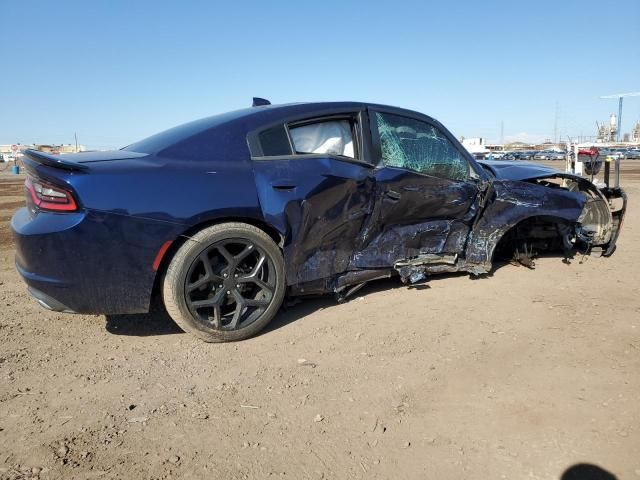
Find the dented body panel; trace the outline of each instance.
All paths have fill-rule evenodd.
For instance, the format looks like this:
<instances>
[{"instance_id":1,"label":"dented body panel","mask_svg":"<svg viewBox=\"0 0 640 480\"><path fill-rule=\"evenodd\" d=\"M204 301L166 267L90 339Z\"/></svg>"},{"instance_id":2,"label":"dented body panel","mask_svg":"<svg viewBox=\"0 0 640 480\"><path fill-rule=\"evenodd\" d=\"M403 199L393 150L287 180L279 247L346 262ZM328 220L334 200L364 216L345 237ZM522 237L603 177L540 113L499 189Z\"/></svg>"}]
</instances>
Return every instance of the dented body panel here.
<instances>
[{"instance_id":1,"label":"dented body panel","mask_svg":"<svg viewBox=\"0 0 640 480\"><path fill-rule=\"evenodd\" d=\"M370 175L371 167L329 158L316 158L303 161L287 159L255 162L254 169L258 194L265 219L278 228L284 237L283 253L286 259L287 281L289 285L313 281L346 271L358 237L372 209L374 184Z\"/></svg>"},{"instance_id":2,"label":"dented body panel","mask_svg":"<svg viewBox=\"0 0 640 480\"><path fill-rule=\"evenodd\" d=\"M477 181L459 182L412 174L398 169L382 168L373 169L329 159L320 159L306 164L287 162L276 167L262 161L254 167L261 202L269 206L268 212L286 233L284 248L289 284L293 293L304 294L341 290L347 286L397 273L404 279L417 280L430 273L465 271L475 275L488 273L492 269L494 251L506 232L528 219L539 217L565 225L572 225L577 223L588 200L583 193L559 188L551 188L532 181L497 179L488 181L484 208L480 207L481 192ZM583 179L562 174L552 169L537 169L532 170L532 180L567 177L583 185L592 185ZM297 183L305 188L272 188L282 176L305 180ZM525 165L518 167L518 178L524 178Z\"/></svg>"},{"instance_id":3,"label":"dented body panel","mask_svg":"<svg viewBox=\"0 0 640 480\"><path fill-rule=\"evenodd\" d=\"M361 247L354 255L351 265L355 268L374 268L391 267L398 261L422 254L460 253L464 247L464 240L477 213L478 187L474 182L457 181L419 174L397 168L384 167L376 171L374 175L376 186L376 207L368 220L366 228L361 237Z\"/></svg>"},{"instance_id":4,"label":"dented body panel","mask_svg":"<svg viewBox=\"0 0 640 480\"><path fill-rule=\"evenodd\" d=\"M469 237L469 247L466 253L466 262L469 266L473 265L478 272L486 273L490 270L494 250L498 242L506 232L517 224L529 218L539 216L551 217L568 222L575 222L581 214L585 201L581 194L562 190L553 190L540 185L520 181L502 180L495 180L492 185L493 196L479 221Z\"/></svg>"},{"instance_id":5,"label":"dented body panel","mask_svg":"<svg viewBox=\"0 0 640 480\"><path fill-rule=\"evenodd\" d=\"M18 269L30 286L66 309L86 313L135 313L147 310L153 293L171 256L193 233L212 224L228 221L248 222L263 229L281 246L290 296L334 292L342 299L370 280L396 275L411 282L433 273L463 271L478 275L491 271L497 247L506 239L550 245L587 252L599 246L605 255L613 254L626 208L626 196L620 188L599 189L584 179L525 162L477 162L444 126L427 115L393 107L353 102L261 106L220 115L181 126L115 152L27 160L28 173L69 189L79 200L78 224L69 229L67 215L22 210L15 215L12 224L16 238ZM349 152L300 152L293 143L292 129L332 120L350 125L351 144ZM393 148L382 144L379 124L371 118L379 112L407 120L407 127L395 127ZM94 258L98 251L105 266L87 279L62 266L78 258ZM424 152L432 171L400 166L406 153ZM447 161L455 157L456 168L447 170ZM52 238L62 247L51 249ZM38 254L42 251L55 252L47 257ZM383 157L397 154L391 163ZM101 248L104 241L115 248Z\"/></svg>"}]
</instances>

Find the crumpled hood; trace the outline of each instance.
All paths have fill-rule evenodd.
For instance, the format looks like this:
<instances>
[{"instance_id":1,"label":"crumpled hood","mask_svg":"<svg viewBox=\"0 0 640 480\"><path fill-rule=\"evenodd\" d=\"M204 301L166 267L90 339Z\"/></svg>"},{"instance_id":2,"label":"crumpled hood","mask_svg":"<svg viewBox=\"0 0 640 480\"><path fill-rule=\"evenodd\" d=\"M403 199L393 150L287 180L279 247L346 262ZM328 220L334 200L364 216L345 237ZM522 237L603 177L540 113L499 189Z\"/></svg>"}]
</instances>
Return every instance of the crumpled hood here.
<instances>
[{"instance_id":1,"label":"crumpled hood","mask_svg":"<svg viewBox=\"0 0 640 480\"><path fill-rule=\"evenodd\" d=\"M505 161L497 160L492 161L482 160L479 163L488 167L494 174L496 178L501 179L519 181L556 176L564 173L557 169L550 167L523 161Z\"/></svg>"}]
</instances>

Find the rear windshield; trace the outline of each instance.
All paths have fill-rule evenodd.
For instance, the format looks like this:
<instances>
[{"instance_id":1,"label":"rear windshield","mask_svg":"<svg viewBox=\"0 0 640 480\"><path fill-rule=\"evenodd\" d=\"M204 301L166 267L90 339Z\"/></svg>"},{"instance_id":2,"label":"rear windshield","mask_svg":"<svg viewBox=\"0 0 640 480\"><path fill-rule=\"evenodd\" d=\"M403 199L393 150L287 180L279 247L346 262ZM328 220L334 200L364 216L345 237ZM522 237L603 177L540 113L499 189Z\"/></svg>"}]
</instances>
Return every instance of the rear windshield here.
<instances>
[{"instance_id":1,"label":"rear windshield","mask_svg":"<svg viewBox=\"0 0 640 480\"><path fill-rule=\"evenodd\" d=\"M160 152L180 142L221 124L240 117L252 111L251 109L243 109L205 118L174 127L131 144L123 148L122 150L151 154Z\"/></svg>"}]
</instances>

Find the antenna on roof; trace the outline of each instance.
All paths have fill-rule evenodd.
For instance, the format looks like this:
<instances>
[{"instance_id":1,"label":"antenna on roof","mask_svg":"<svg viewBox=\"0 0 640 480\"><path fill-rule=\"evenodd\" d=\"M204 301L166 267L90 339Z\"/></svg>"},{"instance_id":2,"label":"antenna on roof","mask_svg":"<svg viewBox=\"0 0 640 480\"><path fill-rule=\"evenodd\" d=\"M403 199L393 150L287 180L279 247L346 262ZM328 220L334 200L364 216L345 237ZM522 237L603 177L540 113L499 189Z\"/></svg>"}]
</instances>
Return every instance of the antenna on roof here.
<instances>
[{"instance_id":1,"label":"antenna on roof","mask_svg":"<svg viewBox=\"0 0 640 480\"><path fill-rule=\"evenodd\" d=\"M253 101L252 105L253 107L260 106L271 105L271 102L268 100L263 98L257 97L253 97Z\"/></svg>"}]
</instances>

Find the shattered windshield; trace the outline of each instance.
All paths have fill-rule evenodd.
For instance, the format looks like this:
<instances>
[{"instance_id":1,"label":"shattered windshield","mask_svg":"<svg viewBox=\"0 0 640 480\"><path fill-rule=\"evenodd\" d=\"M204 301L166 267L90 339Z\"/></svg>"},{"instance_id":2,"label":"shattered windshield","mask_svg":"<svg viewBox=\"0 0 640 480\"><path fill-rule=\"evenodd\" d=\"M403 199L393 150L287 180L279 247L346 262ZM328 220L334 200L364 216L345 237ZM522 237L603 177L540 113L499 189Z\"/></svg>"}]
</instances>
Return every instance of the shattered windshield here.
<instances>
[{"instance_id":1,"label":"shattered windshield","mask_svg":"<svg viewBox=\"0 0 640 480\"><path fill-rule=\"evenodd\" d=\"M409 118L396 115L376 112L375 119L380 139L383 165L388 166L409 169L420 173L457 180L466 180L469 175L469 166L466 160L459 151L442 132L430 124Z\"/></svg>"}]
</instances>

